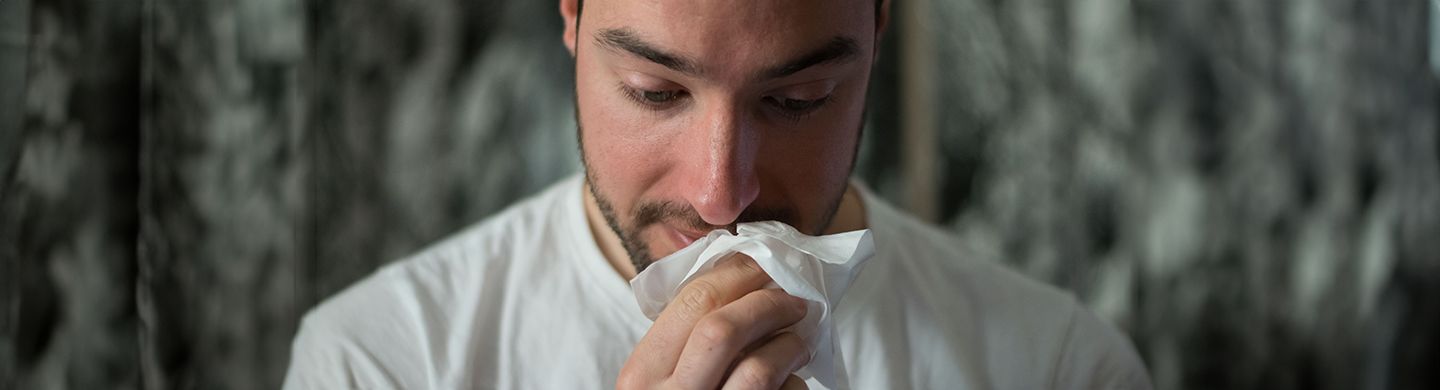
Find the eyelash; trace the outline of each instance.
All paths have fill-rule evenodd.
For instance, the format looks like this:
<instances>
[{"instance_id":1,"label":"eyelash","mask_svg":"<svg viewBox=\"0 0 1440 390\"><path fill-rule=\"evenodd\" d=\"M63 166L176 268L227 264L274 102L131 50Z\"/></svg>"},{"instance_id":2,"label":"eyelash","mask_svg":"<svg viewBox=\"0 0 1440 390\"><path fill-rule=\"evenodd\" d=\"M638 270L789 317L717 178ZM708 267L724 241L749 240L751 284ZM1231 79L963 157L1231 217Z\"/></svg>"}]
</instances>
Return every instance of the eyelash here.
<instances>
[{"instance_id":1,"label":"eyelash","mask_svg":"<svg viewBox=\"0 0 1440 390\"><path fill-rule=\"evenodd\" d=\"M643 107L658 111L666 109L675 104L679 99L688 95L681 91L648 91L630 87L622 83L619 86L622 94L635 103ZM654 101L648 98L646 94L669 94L668 99L660 102Z\"/></svg>"},{"instance_id":2,"label":"eyelash","mask_svg":"<svg viewBox=\"0 0 1440 390\"><path fill-rule=\"evenodd\" d=\"M787 119L793 122L798 122L806 118L823 107L830 100L831 94L826 96L812 100L801 100L770 97L765 98L773 107L777 108L778 112ZM794 103L797 107L788 107L785 105Z\"/></svg>"},{"instance_id":3,"label":"eyelash","mask_svg":"<svg viewBox=\"0 0 1440 390\"><path fill-rule=\"evenodd\" d=\"M662 111L670 108L679 103L679 99L690 96L683 91L649 91L630 87L622 83L619 87L621 94L641 107L657 111ZM780 115L793 122L799 122L820 109L830 100L831 95L827 95L818 99L808 100L787 99L774 97L765 97L765 101L775 108ZM659 94L664 98L663 102L652 100L648 94ZM787 108L786 104L794 104L795 106Z\"/></svg>"}]
</instances>

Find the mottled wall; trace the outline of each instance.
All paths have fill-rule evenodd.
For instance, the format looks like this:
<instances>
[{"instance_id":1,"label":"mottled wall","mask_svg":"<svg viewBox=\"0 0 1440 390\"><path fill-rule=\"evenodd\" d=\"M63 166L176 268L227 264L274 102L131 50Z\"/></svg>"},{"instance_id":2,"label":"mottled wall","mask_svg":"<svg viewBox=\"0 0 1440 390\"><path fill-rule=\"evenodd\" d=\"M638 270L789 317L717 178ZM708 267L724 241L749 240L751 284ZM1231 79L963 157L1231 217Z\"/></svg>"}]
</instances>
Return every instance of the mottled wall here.
<instances>
[{"instance_id":1,"label":"mottled wall","mask_svg":"<svg viewBox=\"0 0 1440 390\"><path fill-rule=\"evenodd\" d=\"M135 307L136 235L140 215L135 205L140 182L136 162L140 155L139 53L139 6L125 2L80 3L64 2L4 2L3 35L7 47L19 47L28 54L7 53L0 68L8 72L23 71L23 80L14 83L13 73L2 77L8 83L0 88L7 95L21 90L18 104L4 107L2 135L5 178L0 200L0 248L4 307L0 343L0 386L8 388L104 388L138 381L140 365L136 363L138 315ZM28 35L11 26L24 26L12 12L29 8Z\"/></svg>"},{"instance_id":2,"label":"mottled wall","mask_svg":"<svg viewBox=\"0 0 1440 390\"><path fill-rule=\"evenodd\" d=\"M938 1L928 29L941 38L942 97L949 104L940 115L946 206L943 217L970 246L1076 292L1091 306L1130 330L1161 387L1355 388L1392 385L1398 388L1434 387L1440 351L1440 171L1437 79L1428 66L1428 5L1422 1L1083 1L1059 2Z\"/></svg>"},{"instance_id":3,"label":"mottled wall","mask_svg":"<svg viewBox=\"0 0 1440 390\"><path fill-rule=\"evenodd\" d=\"M1131 334L1162 388L1426 388L1440 381L1429 369L1440 357L1440 213L1440 145L1436 75L1427 68L1430 24L1425 0L1168 1L1154 0L1000 1L927 0L921 21L902 16L888 37L874 86L859 175L898 204L929 197L936 207L926 218L951 227L978 257L1001 261L1069 289ZM577 169L570 71L553 2L342 0L0 0L0 258L0 388L276 388L288 363L289 341L304 310L379 266L454 231ZM917 171L902 135L920 121L900 117L919 94L901 87L906 76L933 84L933 157ZM898 40L926 36L923 56L905 55ZM929 58L935 74L914 74L903 60ZM934 193L907 194L915 182L933 183Z\"/></svg>"}]
</instances>

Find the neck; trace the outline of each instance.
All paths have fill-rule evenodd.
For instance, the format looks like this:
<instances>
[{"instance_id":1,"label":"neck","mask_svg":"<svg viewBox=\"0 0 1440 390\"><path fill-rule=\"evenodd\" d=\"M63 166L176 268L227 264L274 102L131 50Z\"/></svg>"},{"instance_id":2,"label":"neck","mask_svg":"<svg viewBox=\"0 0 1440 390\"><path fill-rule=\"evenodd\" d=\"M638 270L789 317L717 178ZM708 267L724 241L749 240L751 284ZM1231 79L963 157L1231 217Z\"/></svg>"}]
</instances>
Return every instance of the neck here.
<instances>
[{"instance_id":1,"label":"neck","mask_svg":"<svg viewBox=\"0 0 1440 390\"><path fill-rule=\"evenodd\" d=\"M864 229L868 227L865 210L863 202L855 185L849 183L844 193L838 208L828 227L824 230L824 234L835 234Z\"/></svg>"}]
</instances>

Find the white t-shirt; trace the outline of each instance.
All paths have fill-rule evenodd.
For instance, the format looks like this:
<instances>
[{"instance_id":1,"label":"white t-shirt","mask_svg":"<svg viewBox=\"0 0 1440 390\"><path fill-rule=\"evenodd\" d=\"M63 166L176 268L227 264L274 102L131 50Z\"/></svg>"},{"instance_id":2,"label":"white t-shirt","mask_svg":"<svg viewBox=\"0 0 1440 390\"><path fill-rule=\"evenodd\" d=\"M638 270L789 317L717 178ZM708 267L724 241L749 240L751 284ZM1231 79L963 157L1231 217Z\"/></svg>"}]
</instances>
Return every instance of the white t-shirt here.
<instances>
[{"instance_id":1,"label":"white t-shirt","mask_svg":"<svg viewBox=\"0 0 1440 390\"><path fill-rule=\"evenodd\" d=\"M592 236L583 208L582 179L578 174L407 259L388 265L308 312L294 343L285 388L406 388L599 389L611 387L633 347L651 325L639 309L628 284L605 260ZM1081 389L1150 388L1148 374L1127 338L1078 304L1071 295L1026 278L997 264L965 258L952 235L903 214L864 190L860 192L877 250L851 285L835 313L837 339L851 384L855 389L958 388L1032 389L1049 388Z\"/></svg>"}]
</instances>

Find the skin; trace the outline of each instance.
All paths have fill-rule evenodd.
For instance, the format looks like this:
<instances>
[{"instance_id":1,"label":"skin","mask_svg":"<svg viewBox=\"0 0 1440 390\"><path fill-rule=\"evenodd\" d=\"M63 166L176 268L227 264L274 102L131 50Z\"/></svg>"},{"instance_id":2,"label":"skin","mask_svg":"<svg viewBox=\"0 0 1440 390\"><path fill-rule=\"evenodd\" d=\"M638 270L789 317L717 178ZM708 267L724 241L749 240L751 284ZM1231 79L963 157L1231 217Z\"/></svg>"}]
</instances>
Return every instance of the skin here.
<instances>
[{"instance_id":1,"label":"skin","mask_svg":"<svg viewBox=\"0 0 1440 390\"><path fill-rule=\"evenodd\" d=\"M864 229L863 206L848 182L858 148L869 76L888 14L888 0L877 10L873 0L674 0L656 1L586 0L582 16L575 0L560 0L560 12L565 21L564 43L576 60L576 98L581 152L586 168L585 212L596 242L616 271L628 280L652 261L678 250L713 229L731 229L740 222L778 219L810 235ZM750 258L738 254L686 286L637 345L620 374L617 388L804 388L804 383L791 374L809 361L810 353L800 338L782 330L804 317L804 302L777 289L761 288L771 281Z\"/></svg>"}]
</instances>

